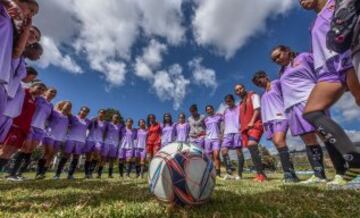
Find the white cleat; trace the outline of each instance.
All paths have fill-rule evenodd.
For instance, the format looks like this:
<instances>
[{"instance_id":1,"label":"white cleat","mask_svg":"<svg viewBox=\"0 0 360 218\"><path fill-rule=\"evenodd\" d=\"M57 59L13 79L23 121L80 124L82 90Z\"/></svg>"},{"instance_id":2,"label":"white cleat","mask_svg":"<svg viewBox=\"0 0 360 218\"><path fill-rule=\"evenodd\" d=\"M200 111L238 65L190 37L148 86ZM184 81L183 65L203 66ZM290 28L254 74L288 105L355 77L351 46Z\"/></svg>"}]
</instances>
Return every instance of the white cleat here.
<instances>
[{"instance_id":1,"label":"white cleat","mask_svg":"<svg viewBox=\"0 0 360 218\"><path fill-rule=\"evenodd\" d=\"M312 176L308 179L304 181L300 182L300 184L310 184L308 185L312 184L315 184L326 183L326 179L322 179L317 177L314 175Z\"/></svg>"}]
</instances>

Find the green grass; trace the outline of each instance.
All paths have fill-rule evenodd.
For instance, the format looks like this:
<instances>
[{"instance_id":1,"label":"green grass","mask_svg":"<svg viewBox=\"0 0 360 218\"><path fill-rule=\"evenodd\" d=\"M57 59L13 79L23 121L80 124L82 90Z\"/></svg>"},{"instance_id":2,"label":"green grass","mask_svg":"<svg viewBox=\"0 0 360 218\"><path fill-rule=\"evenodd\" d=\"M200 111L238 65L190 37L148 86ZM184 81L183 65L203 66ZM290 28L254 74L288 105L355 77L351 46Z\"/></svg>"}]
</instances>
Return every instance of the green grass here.
<instances>
[{"instance_id":1,"label":"green grass","mask_svg":"<svg viewBox=\"0 0 360 218\"><path fill-rule=\"evenodd\" d=\"M252 175L246 175L244 181L218 181L216 189L210 202L202 206L192 208L188 207L184 208L170 207L159 202L148 192L146 180L133 179L118 179L85 180L80 179L73 181L62 180L54 181L50 179L42 181L27 181L20 183L12 183L0 179L0 217L217 217L293 217L358 217L360 208L360 193L353 191L337 191L327 190L324 185L314 186L303 186L299 185L287 186L282 185L278 174L269 175L270 181L262 184L254 183L250 177ZM34 175L26 175L29 177Z\"/></svg>"}]
</instances>

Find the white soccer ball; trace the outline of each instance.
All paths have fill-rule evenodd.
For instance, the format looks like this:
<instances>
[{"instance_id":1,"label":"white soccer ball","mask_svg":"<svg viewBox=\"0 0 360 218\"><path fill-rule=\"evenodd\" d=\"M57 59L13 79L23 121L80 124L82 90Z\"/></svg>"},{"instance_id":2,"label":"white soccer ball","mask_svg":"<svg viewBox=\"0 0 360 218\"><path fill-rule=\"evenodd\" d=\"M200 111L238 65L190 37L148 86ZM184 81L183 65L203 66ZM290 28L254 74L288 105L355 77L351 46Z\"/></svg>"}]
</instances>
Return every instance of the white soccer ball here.
<instances>
[{"instance_id":1,"label":"white soccer ball","mask_svg":"<svg viewBox=\"0 0 360 218\"><path fill-rule=\"evenodd\" d=\"M209 200L214 189L216 173L212 162L205 154L203 150L192 144L180 143L171 143L163 148L155 155L150 164L149 169L149 179L150 191L161 201L169 203L193 205L202 204Z\"/></svg>"}]
</instances>

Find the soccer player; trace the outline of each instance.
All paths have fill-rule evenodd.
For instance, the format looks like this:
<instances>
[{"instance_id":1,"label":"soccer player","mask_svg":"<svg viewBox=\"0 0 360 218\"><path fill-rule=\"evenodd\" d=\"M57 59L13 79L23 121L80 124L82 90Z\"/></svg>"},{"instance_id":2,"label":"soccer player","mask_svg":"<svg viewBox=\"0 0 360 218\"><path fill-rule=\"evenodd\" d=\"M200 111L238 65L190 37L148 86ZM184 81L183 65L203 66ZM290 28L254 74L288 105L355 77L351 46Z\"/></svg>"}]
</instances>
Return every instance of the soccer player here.
<instances>
[{"instance_id":1,"label":"soccer player","mask_svg":"<svg viewBox=\"0 0 360 218\"><path fill-rule=\"evenodd\" d=\"M123 169L124 163L125 161L126 177L128 178L130 177L130 173L131 173L134 155L135 148L135 144L136 136L137 136L136 129L133 128L133 121L130 117L126 120L126 124L122 134L123 135L119 150L118 158L119 160L119 171L121 178L123 175Z\"/></svg>"},{"instance_id":2,"label":"soccer player","mask_svg":"<svg viewBox=\"0 0 360 218\"><path fill-rule=\"evenodd\" d=\"M175 126L176 137L176 141L179 142L185 143L188 142L189 137L190 127L188 123L186 121L186 116L184 113L180 113L179 115L178 122Z\"/></svg>"},{"instance_id":3,"label":"soccer player","mask_svg":"<svg viewBox=\"0 0 360 218\"><path fill-rule=\"evenodd\" d=\"M289 150L286 141L286 136L289 126L285 113L283 97L280 80L277 79L272 81L271 82L268 76L264 71L260 71L254 74L252 81L255 85L264 89L265 90L261 97L261 115L266 137L267 139L272 141L276 148L277 148L284 173L284 183L294 183L299 181L298 177L296 176L294 167L292 162L290 158Z\"/></svg>"},{"instance_id":4,"label":"soccer player","mask_svg":"<svg viewBox=\"0 0 360 218\"><path fill-rule=\"evenodd\" d=\"M221 174L220 170L221 164L220 160L221 140L221 124L223 121L223 116L220 114L216 114L213 106L211 105L207 105L205 109L206 109L207 116L204 121L206 129L205 144L205 151L207 155L213 159L215 165L217 178L218 177L219 179Z\"/></svg>"},{"instance_id":5,"label":"soccer player","mask_svg":"<svg viewBox=\"0 0 360 218\"><path fill-rule=\"evenodd\" d=\"M120 122L120 115L116 113L112 116L112 120L107 126L107 128L105 132L105 138L102 150L101 151L101 162L98 171L98 178L101 178L103 167L106 163L107 162L109 162L109 167L108 174L109 178L113 178L113 166L117 156L117 149L121 139L124 126Z\"/></svg>"},{"instance_id":6,"label":"soccer player","mask_svg":"<svg viewBox=\"0 0 360 218\"><path fill-rule=\"evenodd\" d=\"M161 143L161 127L159 123L157 122L156 117L154 114L150 114L147 118L148 133L147 144L147 159L150 160L152 159L154 154L160 149Z\"/></svg>"},{"instance_id":7,"label":"soccer player","mask_svg":"<svg viewBox=\"0 0 360 218\"><path fill-rule=\"evenodd\" d=\"M240 107L240 117L241 131L242 143L244 147L248 148L251 155L252 160L256 169L257 173L255 181L260 182L264 182L266 179L260 153L258 146L260 140L263 133L263 129L262 124L260 112L260 97L255 93L251 91L247 91L244 85L238 83L235 87L235 93L241 98Z\"/></svg>"},{"instance_id":8,"label":"soccer player","mask_svg":"<svg viewBox=\"0 0 360 218\"><path fill-rule=\"evenodd\" d=\"M39 96L43 94L47 87L42 83L33 83L29 89L25 89L25 91L20 115L15 118L12 125L10 130L3 144L0 148L0 171L6 165L8 161L15 152L22 147L27 135L30 131L32 118L36 108L35 99ZM17 171L25 160L32 157L30 153L21 152L19 156L16 160L12 171L9 178L11 180L19 180L16 176Z\"/></svg>"},{"instance_id":9,"label":"soccer player","mask_svg":"<svg viewBox=\"0 0 360 218\"><path fill-rule=\"evenodd\" d=\"M100 156L100 153L102 145L104 141L104 136L107 124L105 120L105 117L106 113L104 109L102 109L98 111L98 116L92 120L89 127L89 131L83 151L83 152L86 156L86 159L84 167L85 169L85 178L88 179L92 178L92 174L95 169Z\"/></svg>"},{"instance_id":10,"label":"soccer player","mask_svg":"<svg viewBox=\"0 0 360 218\"><path fill-rule=\"evenodd\" d=\"M189 109L191 115L188 119L188 122L190 126L189 139L190 137L189 141L194 144L201 148L204 148L204 142L205 136L206 134L204 121L205 117L204 115L199 114L197 105L195 104L193 104Z\"/></svg>"},{"instance_id":11,"label":"soccer player","mask_svg":"<svg viewBox=\"0 0 360 218\"><path fill-rule=\"evenodd\" d=\"M137 133L135 146L135 150L136 166L136 170L137 176L141 175L141 178L143 178L145 170L146 152L146 143L148 135L148 132L146 128L146 124L145 120L141 119L140 121L139 119L139 128L137 129Z\"/></svg>"},{"instance_id":12,"label":"soccer player","mask_svg":"<svg viewBox=\"0 0 360 218\"><path fill-rule=\"evenodd\" d=\"M240 129L240 111L239 106L235 105L235 100L233 95L229 94L229 95L225 96L224 100L227 107L224 112L224 133L222 145L222 154L223 158L226 168L227 175L224 176L224 180L230 179L234 178L232 176L233 171L229 155L229 150L235 150L237 155L238 165L238 174L235 178L235 180L241 180L245 161L244 156L242 150L242 145Z\"/></svg>"},{"instance_id":13,"label":"soccer player","mask_svg":"<svg viewBox=\"0 0 360 218\"><path fill-rule=\"evenodd\" d=\"M163 147L175 141L175 132L176 134L175 126L173 122L172 117L170 113L165 113L163 116L163 122L161 128L161 147Z\"/></svg>"},{"instance_id":14,"label":"soccer player","mask_svg":"<svg viewBox=\"0 0 360 218\"><path fill-rule=\"evenodd\" d=\"M312 91L304 111L304 118L316 127L319 132L335 146L337 150L341 152L347 162L349 167L344 178L348 181L350 181L360 174L360 155L356 147L346 134L344 130L336 122L326 115L326 111L337 102L347 88L348 88L355 98L358 105L360 105L360 93L359 82L357 78L351 62L350 51L340 54L329 50L326 45L326 35L330 29L330 22L334 14L335 0L300 0L300 4L304 9L316 11L317 15L311 31L312 47L314 62L314 67L319 76L317 83Z\"/></svg>"},{"instance_id":15,"label":"soccer player","mask_svg":"<svg viewBox=\"0 0 360 218\"><path fill-rule=\"evenodd\" d=\"M74 174L76 170L79 160L79 158L83 151L85 145L86 137L86 133L90 125L90 121L87 117L90 111L89 107L82 106L78 115L69 115L69 126L65 144L64 151L63 155L58 165L55 176L59 178L68 159L72 156L72 160L70 164L67 178L70 180L74 180Z\"/></svg>"}]
</instances>

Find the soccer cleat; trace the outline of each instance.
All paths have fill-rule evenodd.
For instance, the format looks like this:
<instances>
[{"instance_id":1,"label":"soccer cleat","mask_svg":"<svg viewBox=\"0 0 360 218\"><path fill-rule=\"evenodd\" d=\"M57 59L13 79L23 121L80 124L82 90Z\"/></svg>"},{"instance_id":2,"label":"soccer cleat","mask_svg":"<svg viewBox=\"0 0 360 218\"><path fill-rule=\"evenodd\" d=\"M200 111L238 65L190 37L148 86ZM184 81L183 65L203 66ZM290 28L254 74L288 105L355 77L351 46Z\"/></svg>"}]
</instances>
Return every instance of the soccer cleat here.
<instances>
[{"instance_id":1,"label":"soccer cleat","mask_svg":"<svg viewBox=\"0 0 360 218\"><path fill-rule=\"evenodd\" d=\"M235 179L232 175L228 174L226 174L223 178L223 180L231 180Z\"/></svg>"},{"instance_id":2,"label":"soccer cleat","mask_svg":"<svg viewBox=\"0 0 360 218\"><path fill-rule=\"evenodd\" d=\"M45 175L43 175L39 174L41 175L36 175L35 180L42 180L46 178Z\"/></svg>"},{"instance_id":3,"label":"soccer cleat","mask_svg":"<svg viewBox=\"0 0 360 218\"><path fill-rule=\"evenodd\" d=\"M18 181L22 181L26 180L26 177L25 177L21 175L17 175L16 178L17 176Z\"/></svg>"},{"instance_id":4,"label":"soccer cleat","mask_svg":"<svg viewBox=\"0 0 360 218\"><path fill-rule=\"evenodd\" d=\"M360 188L360 176L357 176L356 178L346 184L343 188L343 189L350 190L359 190Z\"/></svg>"},{"instance_id":5,"label":"soccer cleat","mask_svg":"<svg viewBox=\"0 0 360 218\"><path fill-rule=\"evenodd\" d=\"M267 179L265 175L263 174L258 173L255 178L254 181L261 183L266 181L266 179Z\"/></svg>"},{"instance_id":6,"label":"soccer cleat","mask_svg":"<svg viewBox=\"0 0 360 218\"><path fill-rule=\"evenodd\" d=\"M52 178L55 180L60 180L60 176L56 175Z\"/></svg>"},{"instance_id":7,"label":"soccer cleat","mask_svg":"<svg viewBox=\"0 0 360 218\"><path fill-rule=\"evenodd\" d=\"M357 177L360 176L360 168L349 168L346 172L344 176L343 177L345 180L349 182L353 180Z\"/></svg>"},{"instance_id":8,"label":"soccer cleat","mask_svg":"<svg viewBox=\"0 0 360 218\"><path fill-rule=\"evenodd\" d=\"M312 184L325 183L326 181L326 179L322 179L318 177L317 177L314 175L313 174L310 178L304 181L300 182L300 184Z\"/></svg>"},{"instance_id":9,"label":"soccer cleat","mask_svg":"<svg viewBox=\"0 0 360 218\"><path fill-rule=\"evenodd\" d=\"M6 179L7 181L18 182L23 180L18 180L20 179L16 176L8 176Z\"/></svg>"},{"instance_id":10,"label":"soccer cleat","mask_svg":"<svg viewBox=\"0 0 360 218\"><path fill-rule=\"evenodd\" d=\"M346 180L344 180L344 178L340 175L335 175L334 179L326 184L329 186L342 186L347 184Z\"/></svg>"}]
</instances>

